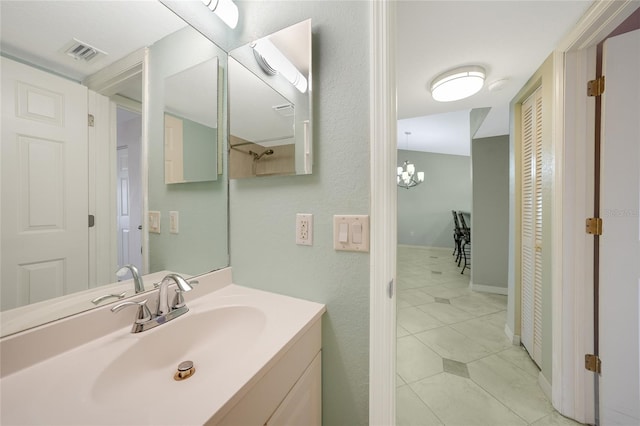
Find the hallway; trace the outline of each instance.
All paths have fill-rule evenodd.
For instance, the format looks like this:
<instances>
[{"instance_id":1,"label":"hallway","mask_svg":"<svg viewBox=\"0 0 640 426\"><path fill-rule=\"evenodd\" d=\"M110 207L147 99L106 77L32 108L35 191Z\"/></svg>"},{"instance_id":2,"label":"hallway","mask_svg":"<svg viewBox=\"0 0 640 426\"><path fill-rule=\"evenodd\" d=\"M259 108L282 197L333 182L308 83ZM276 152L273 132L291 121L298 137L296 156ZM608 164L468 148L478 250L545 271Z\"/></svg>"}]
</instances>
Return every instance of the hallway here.
<instances>
[{"instance_id":1,"label":"hallway","mask_svg":"<svg viewBox=\"0 0 640 426\"><path fill-rule=\"evenodd\" d=\"M565 418L555 411L538 385L538 369L523 348L511 344L504 332L507 297L502 295L472 292L469 288L470 270L461 275L451 250L419 247L399 246L397 260L398 291L397 304L397 426L460 425L578 425L574 421Z\"/></svg>"}]
</instances>

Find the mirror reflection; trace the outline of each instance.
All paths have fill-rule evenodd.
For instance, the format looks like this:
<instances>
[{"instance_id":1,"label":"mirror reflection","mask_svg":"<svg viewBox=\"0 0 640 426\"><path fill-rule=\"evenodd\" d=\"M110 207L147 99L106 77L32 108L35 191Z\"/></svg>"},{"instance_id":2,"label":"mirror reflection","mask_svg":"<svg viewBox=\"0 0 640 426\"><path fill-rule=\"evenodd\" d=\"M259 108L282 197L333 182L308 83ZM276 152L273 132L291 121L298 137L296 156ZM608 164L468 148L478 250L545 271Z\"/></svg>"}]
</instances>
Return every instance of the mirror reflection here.
<instances>
[{"instance_id":1,"label":"mirror reflection","mask_svg":"<svg viewBox=\"0 0 640 426\"><path fill-rule=\"evenodd\" d=\"M131 271L136 267L147 291L169 271L191 276L228 266L226 178L221 173L224 148L218 146L225 139L218 124L222 115L221 70L226 66L226 54L157 1L88 2L84 1L30 2L0 1L2 72L2 144L1 308L0 319L3 336L135 294ZM197 176L184 175L198 182L185 185L166 185L164 175L164 152L165 112L183 120L211 128L206 149L208 165L188 163L191 154L186 154L185 171L199 171ZM180 83L184 91L206 91L214 97L207 106L193 101L187 109L172 101L172 79L194 72L206 73L210 78Z\"/></svg>"},{"instance_id":2,"label":"mirror reflection","mask_svg":"<svg viewBox=\"0 0 640 426\"><path fill-rule=\"evenodd\" d=\"M311 59L311 20L306 20L229 52L228 68L230 141L229 152L229 178L240 178L273 175L311 174L312 170L312 120Z\"/></svg>"},{"instance_id":3,"label":"mirror reflection","mask_svg":"<svg viewBox=\"0 0 640 426\"><path fill-rule=\"evenodd\" d=\"M218 58L212 58L165 78L164 96L165 111L164 120L165 132L164 136L165 150L165 184L209 181L216 180L218 175L217 166L217 148L218 144L217 131L217 82Z\"/></svg>"}]
</instances>

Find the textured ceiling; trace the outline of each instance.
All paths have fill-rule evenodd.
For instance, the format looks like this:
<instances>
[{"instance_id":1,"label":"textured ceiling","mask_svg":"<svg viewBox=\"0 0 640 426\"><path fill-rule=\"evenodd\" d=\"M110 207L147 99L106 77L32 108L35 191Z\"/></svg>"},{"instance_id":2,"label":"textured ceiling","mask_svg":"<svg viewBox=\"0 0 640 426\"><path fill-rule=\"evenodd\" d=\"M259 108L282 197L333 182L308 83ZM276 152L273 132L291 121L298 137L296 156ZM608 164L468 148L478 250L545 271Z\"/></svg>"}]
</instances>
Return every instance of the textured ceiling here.
<instances>
[{"instance_id":1,"label":"textured ceiling","mask_svg":"<svg viewBox=\"0 0 640 426\"><path fill-rule=\"evenodd\" d=\"M476 108L492 107L476 138L508 134L508 103L591 5L591 1L449 1L397 1L397 28L398 148L405 148L405 130L416 134L410 149L464 155L469 155L469 111ZM508 83L500 91L489 91L486 86L477 94L464 100L446 103L437 102L432 99L429 90L430 82L438 75L452 68L468 64L482 65L487 71L486 84L507 77ZM454 122L448 113L458 113L458 121ZM433 115L446 119L416 119ZM466 129L466 138L460 139L461 128Z\"/></svg>"}]
</instances>

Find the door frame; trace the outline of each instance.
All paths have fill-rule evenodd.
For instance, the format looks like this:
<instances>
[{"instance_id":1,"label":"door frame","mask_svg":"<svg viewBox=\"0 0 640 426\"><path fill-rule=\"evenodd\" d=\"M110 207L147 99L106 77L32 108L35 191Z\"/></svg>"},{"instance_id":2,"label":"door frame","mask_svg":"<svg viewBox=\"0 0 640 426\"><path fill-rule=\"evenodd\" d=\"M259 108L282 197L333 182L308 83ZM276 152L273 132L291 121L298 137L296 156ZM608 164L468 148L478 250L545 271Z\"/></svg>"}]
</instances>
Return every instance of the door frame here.
<instances>
[{"instance_id":1,"label":"door frame","mask_svg":"<svg viewBox=\"0 0 640 426\"><path fill-rule=\"evenodd\" d=\"M143 118L148 116L148 89L146 83L148 79L148 48L141 48L87 78L83 83L90 89L103 95L114 98L110 109L111 117L111 130L113 137L112 143L115 143L116 127L116 105L142 114L143 120L141 143L141 151L142 163L141 167L143 196L142 201L142 269L141 274L149 273L148 234L148 181L148 131ZM122 84L129 79L138 75L142 75L142 106L121 96L116 95ZM110 221L115 231L115 199L110 210ZM114 148L110 159L111 169L115 174L116 161ZM111 176L112 193L115 194L115 175ZM115 249L115 232L111 236L111 246Z\"/></svg>"},{"instance_id":2,"label":"door frame","mask_svg":"<svg viewBox=\"0 0 640 426\"><path fill-rule=\"evenodd\" d=\"M397 120L395 62L396 6L395 1L383 0L370 3L370 149L370 337L369 366L369 425L395 425L396 375L396 291L397 209L397 188L395 175L397 160Z\"/></svg>"},{"instance_id":3,"label":"door frame","mask_svg":"<svg viewBox=\"0 0 640 426\"><path fill-rule=\"evenodd\" d=\"M595 399L594 374L584 369L584 355L593 352L593 239L584 232L584 220L593 215L594 135L594 121L595 101L586 94L587 81L595 78L596 46L638 8L637 1L627 0L612 2L598 2L594 4L571 32L560 44L557 49L564 61L563 74L556 73L556 79L563 79L564 87L561 99L564 113L556 134L559 138L556 148L556 163L559 167L555 182L554 202L561 207L554 211L554 217L563 226L561 235L554 234L554 244L559 242L563 261L554 271L553 342L554 347L553 374L553 405L560 413L584 423L595 423Z\"/></svg>"},{"instance_id":4,"label":"door frame","mask_svg":"<svg viewBox=\"0 0 640 426\"><path fill-rule=\"evenodd\" d=\"M592 422L594 410L593 378L580 360L592 347L593 326L592 295L588 295L589 281L589 252L593 246L584 234L584 219L590 215L587 211L590 183L589 176L593 176L593 164L589 162L593 119L584 84L596 72L588 66L588 60L596 51L592 49L636 9L638 3L633 0L612 2L595 2L571 31L559 44L554 53L554 67L556 118L553 132L555 140L554 151L556 156L553 186L553 247L559 247L557 260L552 266L552 342L553 346L551 395L553 406L562 414L582 422ZM395 174L396 165L395 128L396 124L395 69L395 4L388 0L371 3L370 22L370 72L371 90L370 107L371 129L370 153L371 193L370 316L370 346L369 421L371 425L395 425L395 294L390 299L386 291L391 280L395 286L397 228Z\"/></svg>"}]
</instances>

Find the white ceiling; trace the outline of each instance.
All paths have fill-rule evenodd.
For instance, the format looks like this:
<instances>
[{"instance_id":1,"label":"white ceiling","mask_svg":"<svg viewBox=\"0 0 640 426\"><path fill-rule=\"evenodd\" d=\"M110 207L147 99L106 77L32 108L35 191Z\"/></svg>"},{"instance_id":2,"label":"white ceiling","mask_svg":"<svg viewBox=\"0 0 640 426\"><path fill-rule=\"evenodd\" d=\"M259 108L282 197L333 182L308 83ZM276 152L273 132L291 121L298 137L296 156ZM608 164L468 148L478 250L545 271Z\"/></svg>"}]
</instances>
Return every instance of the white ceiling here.
<instances>
[{"instance_id":1,"label":"white ceiling","mask_svg":"<svg viewBox=\"0 0 640 426\"><path fill-rule=\"evenodd\" d=\"M75 80L80 81L111 63L138 49L152 44L159 39L186 26L185 22L159 2L146 0L142 1L30 1L0 0L0 13L1 46L3 52L51 70ZM107 53L107 55L88 62L73 59L64 53L64 49L75 38Z\"/></svg>"},{"instance_id":2,"label":"white ceiling","mask_svg":"<svg viewBox=\"0 0 640 426\"><path fill-rule=\"evenodd\" d=\"M405 131L413 132L409 140L411 150L467 155L470 151L470 139L469 114L472 109L488 107L492 108L475 137L485 137L508 134L508 106L510 101L590 6L591 0L567 1L536 0L532 1L459 1L448 0L444 1L397 1L397 77L398 99L398 148L406 149ZM462 65L481 65L487 70L486 85L478 94L463 100L446 103L437 102L432 99L429 89L430 82L439 74ZM500 91L488 91L487 85L496 80L508 78L507 84Z\"/></svg>"}]
</instances>

